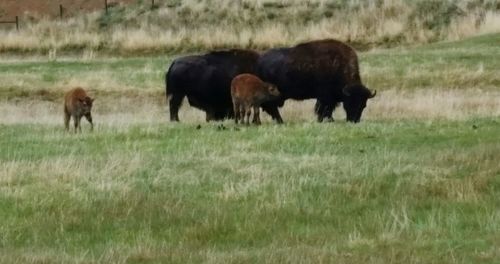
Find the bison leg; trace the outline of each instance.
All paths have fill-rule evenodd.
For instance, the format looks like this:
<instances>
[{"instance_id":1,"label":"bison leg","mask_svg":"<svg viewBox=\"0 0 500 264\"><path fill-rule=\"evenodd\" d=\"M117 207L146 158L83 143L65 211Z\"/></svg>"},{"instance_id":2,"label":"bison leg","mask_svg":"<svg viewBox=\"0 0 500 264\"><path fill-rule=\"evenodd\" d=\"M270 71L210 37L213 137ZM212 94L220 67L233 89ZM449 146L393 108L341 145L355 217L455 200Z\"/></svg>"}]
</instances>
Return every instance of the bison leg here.
<instances>
[{"instance_id":1,"label":"bison leg","mask_svg":"<svg viewBox=\"0 0 500 264\"><path fill-rule=\"evenodd\" d=\"M318 122L322 122L325 120L328 122L333 122L334 120L332 116L336 105L335 103L328 103L322 102L318 100L315 105L315 114L316 112Z\"/></svg>"},{"instance_id":2,"label":"bison leg","mask_svg":"<svg viewBox=\"0 0 500 264\"><path fill-rule=\"evenodd\" d=\"M333 113L334 112L336 108L339 104L338 102L334 102L326 105L324 112L324 118L326 118L326 121L329 122L334 122Z\"/></svg>"},{"instance_id":3,"label":"bison leg","mask_svg":"<svg viewBox=\"0 0 500 264\"><path fill-rule=\"evenodd\" d=\"M92 118L91 113L89 113L85 115L85 117L90 124L91 126L91 131L93 131L94 126Z\"/></svg>"},{"instance_id":4,"label":"bison leg","mask_svg":"<svg viewBox=\"0 0 500 264\"><path fill-rule=\"evenodd\" d=\"M206 122L211 122L209 121L215 120L215 112L213 110L209 109L207 109L206 112Z\"/></svg>"},{"instance_id":5,"label":"bison leg","mask_svg":"<svg viewBox=\"0 0 500 264\"><path fill-rule=\"evenodd\" d=\"M317 120L320 124L323 120L323 117L324 105L318 100L317 99L314 109L315 113L317 116Z\"/></svg>"},{"instance_id":6,"label":"bison leg","mask_svg":"<svg viewBox=\"0 0 500 264\"><path fill-rule=\"evenodd\" d=\"M253 117L253 122L254 124L259 125L261 124L260 115L260 107L258 106L253 106L253 110L254 114Z\"/></svg>"},{"instance_id":7,"label":"bison leg","mask_svg":"<svg viewBox=\"0 0 500 264\"><path fill-rule=\"evenodd\" d=\"M283 122L283 120L279 112L278 107L274 106L262 106L263 110L271 116L273 120L275 120L278 124L282 124Z\"/></svg>"},{"instance_id":8,"label":"bison leg","mask_svg":"<svg viewBox=\"0 0 500 264\"><path fill-rule=\"evenodd\" d=\"M169 107L170 117L170 121L179 121L178 112L183 100L184 96L185 95L174 94L169 97Z\"/></svg>"},{"instance_id":9,"label":"bison leg","mask_svg":"<svg viewBox=\"0 0 500 264\"><path fill-rule=\"evenodd\" d=\"M332 122L334 121L332 116L334 107L333 105L325 105L323 111L322 116L323 114L323 119L327 122Z\"/></svg>"}]
</instances>

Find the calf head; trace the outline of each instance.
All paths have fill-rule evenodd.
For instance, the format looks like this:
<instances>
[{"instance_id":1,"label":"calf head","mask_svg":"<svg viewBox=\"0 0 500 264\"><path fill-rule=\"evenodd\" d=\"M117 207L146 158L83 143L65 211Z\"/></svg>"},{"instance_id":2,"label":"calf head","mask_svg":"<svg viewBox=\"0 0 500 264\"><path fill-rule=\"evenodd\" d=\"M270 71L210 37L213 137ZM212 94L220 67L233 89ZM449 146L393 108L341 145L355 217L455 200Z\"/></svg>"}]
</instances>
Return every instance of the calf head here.
<instances>
[{"instance_id":1,"label":"calf head","mask_svg":"<svg viewBox=\"0 0 500 264\"><path fill-rule=\"evenodd\" d=\"M79 100L82 112L82 114L88 114L92 111L91 110L93 103L94 99L87 96L83 97L85 98L80 98Z\"/></svg>"},{"instance_id":2,"label":"calf head","mask_svg":"<svg viewBox=\"0 0 500 264\"><path fill-rule=\"evenodd\" d=\"M366 106L367 100L376 96L376 91L372 92L367 88L364 85L358 84L355 85L347 86L343 88L343 106L345 110L347 118L347 121L356 123L360 121L363 111Z\"/></svg>"},{"instance_id":3,"label":"calf head","mask_svg":"<svg viewBox=\"0 0 500 264\"><path fill-rule=\"evenodd\" d=\"M266 83L267 88L267 92L271 95L275 97L279 97L281 94L275 85L268 83Z\"/></svg>"}]
</instances>

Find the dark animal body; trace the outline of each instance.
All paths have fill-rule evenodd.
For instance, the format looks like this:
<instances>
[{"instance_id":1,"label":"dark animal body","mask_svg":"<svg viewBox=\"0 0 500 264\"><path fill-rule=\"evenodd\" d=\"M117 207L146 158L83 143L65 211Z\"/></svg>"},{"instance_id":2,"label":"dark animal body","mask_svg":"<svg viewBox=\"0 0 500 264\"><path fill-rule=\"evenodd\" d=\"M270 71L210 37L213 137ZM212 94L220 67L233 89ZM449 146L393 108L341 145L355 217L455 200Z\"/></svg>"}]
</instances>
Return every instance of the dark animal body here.
<instances>
[{"instance_id":1,"label":"dark animal body","mask_svg":"<svg viewBox=\"0 0 500 264\"><path fill-rule=\"evenodd\" d=\"M75 132L78 130L81 131L80 121L83 116L87 119L91 126L91 130L93 130L93 123L92 119L91 110L93 103L94 99L89 97L84 89L77 87L67 92L64 97L64 122L66 130L69 130L69 125L71 117L73 117Z\"/></svg>"},{"instance_id":2,"label":"dark animal body","mask_svg":"<svg viewBox=\"0 0 500 264\"><path fill-rule=\"evenodd\" d=\"M358 58L353 48L337 40L327 39L303 43L291 48L271 49L260 56L257 67L257 74L262 80L276 84L281 94L280 98L262 105L263 109L273 117L279 123L283 122L277 107L283 106L285 100L290 99L302 100L315 98L317 100L315 111L320 122L325 119L332 120L332 113L338 104L342 103L347 115L347 120L353 122L359 122L364 108L368 99L374 97L377 92L373 93L363 85L359 73Z\"/></svg>"},{"instance_id":3,"label":"dark animal body","mask_svg":"<svg viewBox=\"0 0 500 264\"><path fill-rule=\"evenodd\" d=\"M202 55L181 57L173 61L165 76L167 100L169 104L170 118L171 121L179 121L178 112L184 98L186 96L190 105L206 112L206 118L207 122L211 120L220 120L234 116L230 90L231 81L237 75L243 73L253 73L259 56L256 52L248 50L232 49L234 50L216 51Z\"/></svg>"},{"instance_id":4,"label":"dark animal body","mask_svg":"<svg viewBox=\"0 0 500 264\"><path fill-rule=\"evenodd\" d=\"M280 95L280 93L274 85L264 82L256 76L251 74L239 74L231 81L231 93L234 110L234 116L236 125L240 119L241 123L245 123L245 116L247 126L250 122L250 117L253 108L253 123L257 124L261 124L259 113L260 105L265 102L274 99Z\"/></svg>"}]
</instances>

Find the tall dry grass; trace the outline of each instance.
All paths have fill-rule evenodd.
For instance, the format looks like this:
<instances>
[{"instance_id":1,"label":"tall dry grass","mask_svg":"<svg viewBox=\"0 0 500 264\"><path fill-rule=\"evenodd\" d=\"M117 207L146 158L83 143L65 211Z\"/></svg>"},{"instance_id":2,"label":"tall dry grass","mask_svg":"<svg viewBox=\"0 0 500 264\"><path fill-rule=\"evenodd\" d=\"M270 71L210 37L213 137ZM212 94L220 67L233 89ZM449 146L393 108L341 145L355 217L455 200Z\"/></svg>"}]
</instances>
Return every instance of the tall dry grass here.
<instances>
[{"instance_id":1,"label":"tall dry grass","mask_svg":"<svg viewBox=\"0 0 500 264\"><path fill-rule=\"evenodd\" d=\"M446 1L422 0L417 1L397 0L367 1L304 0L282 1L273 0L259 1L219 1L207 0L169 1L161 2L159 8L151 10L147 3L114 7L108 15L100 11L75 17L60 21L43 18L24 23L20 32L8 31L0 31L0 51L21 52L42 52L96 50L128 54L164 52L181 52L233 47L264 49L271 47L294 44L301 41L323 38L335 38L350 42L358 47L391 46L404 44L423 43L439 40L454 40L482 33L500 31L500 16L499 7L496 1L484 1L468 0ZM27 21L28 15L22 21Z\"/></svg>"}]
</instances>

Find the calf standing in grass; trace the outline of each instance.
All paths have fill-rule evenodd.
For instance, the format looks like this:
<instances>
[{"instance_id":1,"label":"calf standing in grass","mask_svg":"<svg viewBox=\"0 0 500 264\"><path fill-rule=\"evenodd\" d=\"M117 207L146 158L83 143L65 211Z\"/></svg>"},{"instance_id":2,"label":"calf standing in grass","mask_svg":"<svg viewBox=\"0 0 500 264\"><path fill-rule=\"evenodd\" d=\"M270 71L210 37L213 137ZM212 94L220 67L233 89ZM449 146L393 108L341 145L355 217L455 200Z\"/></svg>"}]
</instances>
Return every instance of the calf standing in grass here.
<instances>
[{"instance_id":1,"label":"calf standing in grass","mask_svg":"<svg viewBox=\"0 0 500 264\"><path fill-rule=\"evenodd\" d=\"M84 89L78 87L69 91L65 94L64 111L64 122L66 130L69 130L69 123L72 116L76 133L77 129L81 132L80 121L83 115L88 120L91 125L91 130L93 130L93 125L91 113L91 110L94 99L90 98L87 94Z\"/></svg>"},{"instance_id":2,"label":"calf standing in grass","mask_svg":"<svg viewBox=\"0 0 500 264\"><path fill-rule=\"evenodd\" d=\"M278 89L274 85L264 82L256 76L251 74L239 74L231 81L231 93L233 104L236 124L238 124L239 119L244 124L246 116L246 123L248 126L252 108L254 112L253 123L260 124L259 109L262 103L273 100L280 96Z\"/></svg>"}]
</instances>

